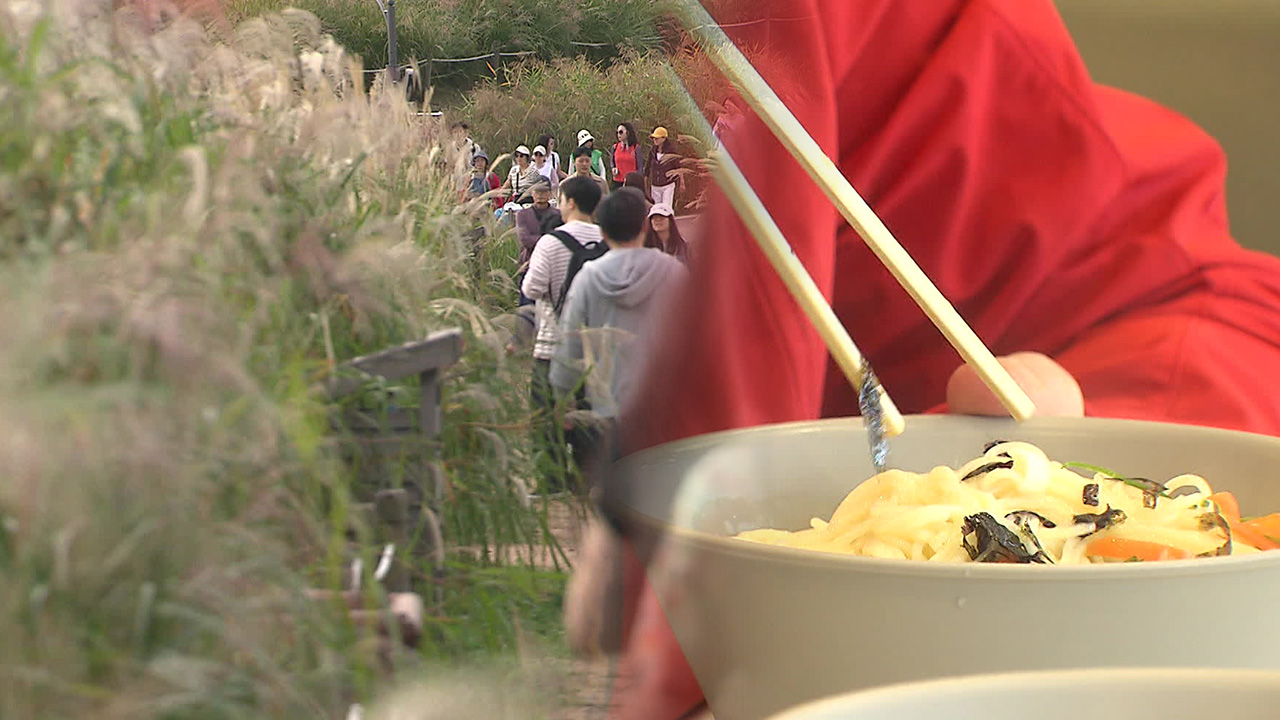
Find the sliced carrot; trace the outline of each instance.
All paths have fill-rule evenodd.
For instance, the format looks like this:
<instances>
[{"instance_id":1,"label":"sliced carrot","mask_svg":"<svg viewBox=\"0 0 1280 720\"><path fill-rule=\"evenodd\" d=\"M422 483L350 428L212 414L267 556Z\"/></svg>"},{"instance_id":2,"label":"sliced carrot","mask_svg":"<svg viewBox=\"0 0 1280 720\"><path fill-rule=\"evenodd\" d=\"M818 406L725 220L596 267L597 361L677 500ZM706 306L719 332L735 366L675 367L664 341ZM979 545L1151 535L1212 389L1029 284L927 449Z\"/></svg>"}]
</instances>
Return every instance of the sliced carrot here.
<instances>
[{"instance_id":1,"label":"sliced carrot","mask_svg":"<svg viewBox=\"0 0 1280 720\"><path fill-rule=\"evenodd\" d=\"M1228 518L1228 522L1231 528L1234 542L1242 542L1259 550L1273 550L1280 549L1280 544L1270 538L1266 534L1255 529L1246 523L1234 522Z\"/></svg>"},{"instance_id":2,"label":"sliced carrot","mask_svg":"<svg viewBox=\"0 0 1280 720\"><path fill-rule=\"evenodd\" d=\"M1217 505L1221 513L1225 518L1234 523L1239 523L1241 518L1238 501L1231 492L1217 492L1209 496L1209 499Z\"/></svg>"},{"instance_id":3,"label":"sliced carrot","mask_svg":"<svg viewBox=\"0 0 1280 720\"><path fill-rule=\"evenodd\" d=\"M1280 549L1280 542L1271 538L1280 538L1280 514L1275 514L1245 522L1241 520L1238 502L1231 492L1219 492L1208 496L1218 507L1221 515L1226 519L1232 532L1233 542L1241 542L1260 550L1273 550Z\"/></svg>"},{"instance_id":4,"label":"sliced carrot","mask_svg":"<svg viewBox=\"0 0 1280 720\"><path fill-rule=\"evenodd\" d=\"M1111 537L1099 537L1091 540L1086 546L1085 555L1093 557L1121 560L1161 561L1166 560L1187 559L1193 557L1191 552L1170 546L1151 542Z\"/></svg>"},{"instance_id":5,"label":"sliced carrot","mask_svg":"<svg viewBox=\"0 0 1280 720\"><path fill-rule=\"evenodd\" d=\"M1273 513L1273 514L1252 519L1241 523L1261 535L1271 538L1280 538L1280 513Z\"/></svg>"}]
</instances>

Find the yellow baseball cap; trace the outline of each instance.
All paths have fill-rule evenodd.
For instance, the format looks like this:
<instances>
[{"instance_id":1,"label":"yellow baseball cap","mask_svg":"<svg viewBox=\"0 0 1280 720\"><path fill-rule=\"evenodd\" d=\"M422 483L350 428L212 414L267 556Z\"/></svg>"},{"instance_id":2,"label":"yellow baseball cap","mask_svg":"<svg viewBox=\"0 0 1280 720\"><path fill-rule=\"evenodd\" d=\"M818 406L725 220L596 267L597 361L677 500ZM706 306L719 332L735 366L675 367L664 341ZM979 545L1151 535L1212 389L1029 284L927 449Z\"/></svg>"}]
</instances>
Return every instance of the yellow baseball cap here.
<instances>
[{"instance_id":1,"label":"yellow baseball cap","mask_svg":"<svg viewBox=\"0 0 1280 720\"><path fill-rule=\"evenodd\" d=\"M668 130L664 127L656 127L651 136L653 138L668 138Z\"/></svg>"}]
</instances>

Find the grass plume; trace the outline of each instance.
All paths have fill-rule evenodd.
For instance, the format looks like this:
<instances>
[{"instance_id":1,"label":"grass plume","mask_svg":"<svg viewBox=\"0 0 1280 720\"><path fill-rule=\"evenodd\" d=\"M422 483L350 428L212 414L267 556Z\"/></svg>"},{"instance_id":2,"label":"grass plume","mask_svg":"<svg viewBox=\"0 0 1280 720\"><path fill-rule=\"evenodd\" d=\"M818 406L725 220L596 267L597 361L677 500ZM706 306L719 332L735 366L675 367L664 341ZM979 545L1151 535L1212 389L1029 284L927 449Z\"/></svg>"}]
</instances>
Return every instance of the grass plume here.
<instances>
[{"instance_id":1,"label":"grass plume","mask_svg":"<svg viewBox=\"0 0 1280 720\"><path fill-rule=\"evenodd\" d=\"M447 427L442 450L449 495L444 534L460 543L538 543L539 518L520 504L509 476L531 472L522 434L496 444L478 428L517 425L528 414L518 380L528 371L502 355L493 318L510 309L500 278L509 284L517 248L509 234L469 238L476 221L457 209L444 131L378 86L365 93L362 68L309 13L290 9L214 31L174 14L145 15L106 0L0 0L0 269L5 290L0 330L0 636L0 717L200 718L343 717L349 703L374 693L376 658L341 614L301 599L306 585L333 585L353 549L343 534L351 501L363 491L342 459L329 420L335 409L315 388L337 362L458 325L467 333L467 354L446 378ZM519 597L529 596L535 616L557 600L558 580L473 578L460 568L439 621L468 631L436 631L423 653L442 657L503 650ZM485 582L505 588L493 614L473 613L467 593ZM413 397L410 385L372 388L359 402Z\"/></svg>"}]
</instances>

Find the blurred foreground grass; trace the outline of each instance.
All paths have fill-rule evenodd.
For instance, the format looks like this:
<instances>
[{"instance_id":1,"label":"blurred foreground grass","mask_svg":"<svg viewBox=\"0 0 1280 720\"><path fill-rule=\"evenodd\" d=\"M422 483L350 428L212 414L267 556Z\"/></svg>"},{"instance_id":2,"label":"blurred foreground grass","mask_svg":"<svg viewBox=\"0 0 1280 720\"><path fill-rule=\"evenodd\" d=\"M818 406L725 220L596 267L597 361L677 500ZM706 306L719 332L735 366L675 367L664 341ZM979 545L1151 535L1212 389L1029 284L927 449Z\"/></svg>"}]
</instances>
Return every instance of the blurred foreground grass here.
<instances>
[{"instance_id":1,"label":"blurred foreground grass","mask_svg":"<svg viewBox=\"0 0 1280 720\"><path fill-rule=\"evenodd\" d=\"M504 355L517 247L511 235L469 235L481 221L454 207L453 163L443 133L390 94L364 92L359 67L306 12L288 11L242 22L221 42L196 24L176 20L147 35L109 0L0 0L0 374L0 718L153 718L343 717L350 702L369 699L379 684L377 653L337 609L302 598L307 585L336 587L354 550L373 568L375 547L353 547L345 532L351 505L363 491L337 452L329 402L316 389L335 363L456 325L466 332L466 354L445 380L445 538L462 545L541 544L545 517L520 502L533 464L524 433L527 366ZM521 633L557 642L562 573L453 563L422 646L424 661L513 653ZM406 388L371 388L377 399Z\"/></svg>"}]
</instances>

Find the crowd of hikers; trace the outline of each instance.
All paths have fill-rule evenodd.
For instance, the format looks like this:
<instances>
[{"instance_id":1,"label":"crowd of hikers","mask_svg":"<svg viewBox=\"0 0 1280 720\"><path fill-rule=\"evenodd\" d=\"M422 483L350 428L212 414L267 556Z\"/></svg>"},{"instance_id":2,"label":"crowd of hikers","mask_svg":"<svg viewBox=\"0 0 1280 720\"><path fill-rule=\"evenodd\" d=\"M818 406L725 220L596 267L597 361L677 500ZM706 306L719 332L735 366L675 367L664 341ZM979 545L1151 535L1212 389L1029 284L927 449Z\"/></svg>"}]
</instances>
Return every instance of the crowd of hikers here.
<instances>
[{"instance_id":1,"label":"crowd of hikers","mask_svg":"<svg viewBox=\"0 0 1280 720\"><path fill-rule=\"evenodd\" d=\"M648 149L643 149L632 122L618 124L616 143L607 152L596 147L594 136L587 130L578 131L568 167L563 166L554 135L542 135L532 149L522 143L511 152L511 166L504 181L492 169L490 156L471 138L465 122L452 125L453 140L462 162L471 161L459 179L461 201L487 203L500 223L513 224L519 241L518 306L533 325L531 396L535 449L541 456L538 493L549 496L586 491L583 470L606 455L618 410L632 393L637 369L631 366L651 331L649 326L690 260L689 245L681 234L674 206L682 160L666 127L654 128Z\"/></svg>"}]
</instances>

